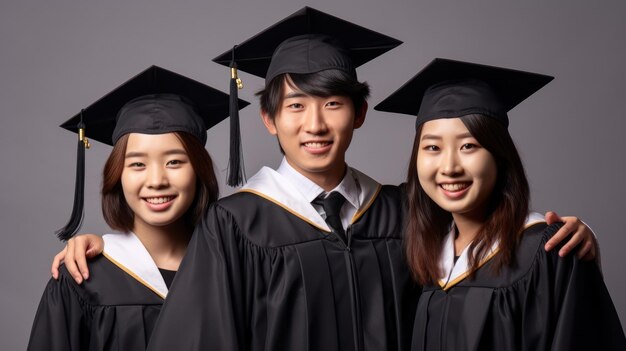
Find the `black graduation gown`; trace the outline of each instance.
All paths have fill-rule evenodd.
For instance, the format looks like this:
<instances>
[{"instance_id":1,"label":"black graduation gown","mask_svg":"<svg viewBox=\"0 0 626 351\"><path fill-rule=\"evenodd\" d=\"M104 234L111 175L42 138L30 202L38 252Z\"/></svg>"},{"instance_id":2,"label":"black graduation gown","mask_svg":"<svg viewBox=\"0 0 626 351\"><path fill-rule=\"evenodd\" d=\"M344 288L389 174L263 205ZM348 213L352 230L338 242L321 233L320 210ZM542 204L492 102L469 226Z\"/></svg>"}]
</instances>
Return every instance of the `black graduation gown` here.
<instances>
[{"instance_id":1,"label":"black graduation gown","mask_svg":"<svg viewBox=\"0 0 626 351\"><path fill-rule=\"evenodd\" d=\"M302 213L306 207L317 214L310 204L298 204L298 199L289 197L298 193L274 174L276 188L284 192L273 197L256 189L248 189L220 200L211 209L195 232L173 284L149 345L149 350L317 350L330 351L371 350L407 350L410 346L412 322L419 292L409 275L402 246L402 215L399 188L377 185L373 194L366 200L348 230L350 241L348 246L322 227L326 223L313 223L308 213ZM360 178L361 183L374 181ZM247 184L254 183L254 177Z\"/></svg>"},{"instance_id":2,"label":"black graduation gown","mask_svg":"<svg viewBox=\"0 0 626 351\"><path fill-rule=\"evenodd\" d=\"M598 268L594 262L581 261L570 255L564 258L558 257L558 248L550 252L545 252L544 245L560 226L538 223L526 229L517 248L515 265L503 269L499 275L493 275L490 260L476 271L475 279L466 278L463 274L445 285L424 287L416 312L412 350L603 350L626 350L626 343L619 319Z\"/></svg>"},{"instance_id":3,"label":"black graduation gown","mask_svg":"<svg viewBox=\"0 0 626 351\"><path fill-rule=\"evenodd\" d=\"M164 301L163 289L156 290L144 273L133 268L132 265L125 265L123 259L117 260L106 254L106 247L105 254L89 261L90 279L79 285L75 282L65 267L61 266L58 280L51 279L47 285L37 311L31 332L28 350L64 351L77 350L145 350ZM149 272L160 274L152 261ZM114 246L105 240L107 248Z\"/></svg>"}]
</instances>

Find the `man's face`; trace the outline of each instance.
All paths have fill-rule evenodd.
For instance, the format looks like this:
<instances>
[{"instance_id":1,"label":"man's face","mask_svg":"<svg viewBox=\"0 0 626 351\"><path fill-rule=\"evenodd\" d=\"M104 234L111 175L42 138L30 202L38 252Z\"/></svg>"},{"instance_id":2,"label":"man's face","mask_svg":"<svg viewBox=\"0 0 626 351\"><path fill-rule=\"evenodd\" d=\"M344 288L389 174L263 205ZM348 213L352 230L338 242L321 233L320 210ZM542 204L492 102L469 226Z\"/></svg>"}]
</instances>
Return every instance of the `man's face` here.
<instances>
[{"instance_id":1,"label":"man's face","mask_svg":"<svg viewBox=\"0 0 626 351\"><path fill-rule=\"evenodd\" d=\"M296 170L310 179L319 184L318 180L325 182L336 177L339 181L343 176L345 169L345 154L350 144L354 129L358 128L364 123L365 113L360 111L356 115L352 101L348 96L337 96L321 97L308 95L293 88L284 81L283 99L273 120L266 113L262 112L263 121L270 133L276 135L283 150L287 161Z\"/></svg>"}]
</instances>

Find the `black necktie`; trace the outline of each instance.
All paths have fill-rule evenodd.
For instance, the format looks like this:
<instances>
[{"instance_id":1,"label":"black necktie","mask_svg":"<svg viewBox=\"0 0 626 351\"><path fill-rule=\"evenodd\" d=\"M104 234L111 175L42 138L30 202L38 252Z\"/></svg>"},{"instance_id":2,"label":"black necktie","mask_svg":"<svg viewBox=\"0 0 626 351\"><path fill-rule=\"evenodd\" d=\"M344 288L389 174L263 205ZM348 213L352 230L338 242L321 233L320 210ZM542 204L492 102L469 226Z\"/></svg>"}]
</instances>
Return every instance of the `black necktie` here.
<instances>
[{"instance_id":1,"label":"black necktie","mask_svg":"<svg viewBox=\"0 0 626 351\"><path fill-rule=\"evenodd\" d=\"M346 200L342 194L336 191L330 193L327 197L323 199L322 203L326 216L325 221L335 233L339 235L342 240L347 244L347 240L344 228L343 227L340 215L340 211L343 205Z\"/></svg>"}]
</instances>

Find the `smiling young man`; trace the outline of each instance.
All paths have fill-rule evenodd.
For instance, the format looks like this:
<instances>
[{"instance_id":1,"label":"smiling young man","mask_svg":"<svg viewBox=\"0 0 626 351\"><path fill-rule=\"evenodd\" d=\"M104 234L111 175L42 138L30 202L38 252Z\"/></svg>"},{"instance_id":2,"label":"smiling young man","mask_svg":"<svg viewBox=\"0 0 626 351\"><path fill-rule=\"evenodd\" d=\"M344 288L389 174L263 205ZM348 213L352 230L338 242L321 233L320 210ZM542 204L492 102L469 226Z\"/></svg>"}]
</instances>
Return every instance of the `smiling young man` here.
<instances>
[{"instance_id":1,"label":"smiling young man","mask_svg":"<svg viewBox=\"0 0 626 351\"><path fill-rule=\"evenodd\" d=\"M263 121L269 133L276 136L286 161L291 168L325 190L330 191L343 179L346 172L345 154L351 141L354 130L362 126L365 119L367 104L366 100L370 88L365 84L351 81L342 71L324 71L318 73L303 75L283 75L276 77L260 95ZM332 86L341 84L345 85L339 89Z\"/></svg>"},{"instance_id":2,"label":"smiling young man","mask_svg":"<svg viewBox=\"0 0 626 351\"><path fill-rule=\"evenodd\" d=\"M306 8L237 47L235 55L239 69L265 77L265 89L259 93L262 119L269 133L277 137L284 158L277 170L265 167L246 182L240 192L222 199L212 208L196 231L149 345L149 350L193 349L248 350L401 350L408 348L418 291L407 270L402 251L402 213L399 188L392 186L383 186L360 172L346 165L345 155L355 130L364 123L369 86L358 81L355 67L398 45L398 41L312 9ZM253 46L269 51L269 55L248 48ZM258 62L246 55L259 57L265 62Z\"/></svg>"},{"instance_id":3,"label":"smiling young man","mask_svg":"<svg viewBox=\"0 0 626 351\"><path fill-rule=\"evenodd\" d=\"M274 80L268 89L277 91L277 96L282 96L273 112L269 110L271 104L268 100L267 93L263 95L262 115L265 126L270 133L276 136L287 161L293 169L327 191L333 189L344 176L346 171L345 154L352 139L353 131L361 126L365 120L367 105L363 97L355 97L359 102L360 106L356 107L352 99L345 95L332 95L339 92L327 91L328 96L309 95L299 89L297 85L290 76L286 75ZM362 94L370 90L363 84L354 90L360 90ZM317 75L299 79L315 80Z\"/></svg>"}]
</instances>

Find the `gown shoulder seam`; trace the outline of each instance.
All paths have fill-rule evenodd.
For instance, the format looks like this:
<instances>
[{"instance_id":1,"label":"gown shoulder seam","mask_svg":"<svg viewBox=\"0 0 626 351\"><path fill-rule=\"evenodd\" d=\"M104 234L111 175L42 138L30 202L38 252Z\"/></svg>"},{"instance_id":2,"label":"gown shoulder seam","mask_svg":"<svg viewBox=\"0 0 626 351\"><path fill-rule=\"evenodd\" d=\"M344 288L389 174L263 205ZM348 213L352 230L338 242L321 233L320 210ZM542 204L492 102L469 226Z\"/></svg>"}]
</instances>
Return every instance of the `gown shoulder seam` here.
<instances>
[{"instance_id":1,"label":"gown shoulder seam","mask_svg":"<svg viewBox=\"0 0 626 351\"><path fill-rule=\"evenodd\" d=\"M64 275L64 279L67 279L69 282L64 285L66 285L83 308L87 307L92 308L94 305L89 302L78 289L82 289L85 294L84 288L78 285L71 276L65 267L62 273ZM57 280L56 283L63 284L62 282Z\"/></svg>"},{"instance_id":2,"label":"gown shoulder seam","mask_svg":"<svg viewBox=\"0 0 626 351\"><path fill-rule=\"evenodd\" d=\"M542 245L560 228L561 224L554 224L550 225L547 225L537 234L542 236L538 243L533 256L532 263L528 265L528 269L515 280L510 283L509 286L513 286L526 279L534 270L539 258L539 255L544 251ZM545 222L538 222L527 227L524 231L524 233L530 229L543 224L545 225ZM559 252L554 249L550 252L545 253L549 255L555 252Z\"/></svg>"}]
</instances>

